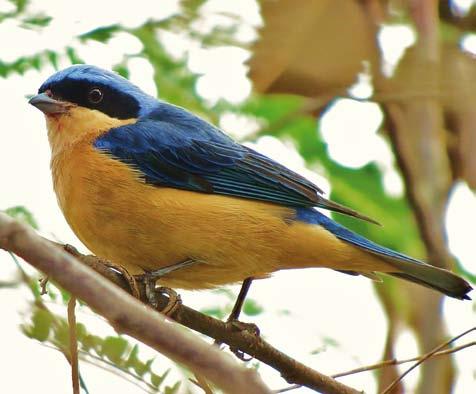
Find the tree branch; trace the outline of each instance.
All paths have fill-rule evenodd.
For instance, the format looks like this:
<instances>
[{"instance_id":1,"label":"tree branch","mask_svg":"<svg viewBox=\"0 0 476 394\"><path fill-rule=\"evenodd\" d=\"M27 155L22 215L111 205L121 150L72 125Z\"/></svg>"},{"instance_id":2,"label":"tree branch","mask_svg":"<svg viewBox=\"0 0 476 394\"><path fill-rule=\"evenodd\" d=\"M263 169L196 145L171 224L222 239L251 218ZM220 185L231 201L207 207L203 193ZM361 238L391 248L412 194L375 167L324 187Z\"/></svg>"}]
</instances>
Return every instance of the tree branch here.
<instances>
[{"instance_id":1,"label":"tree branch","mask_svg":"<svg viewBox=\"0 0 476 394\"><path fill-rule=\"evenodd\" d=\"M232 358L201 340L165 321L162 316L121 290L89 268L81 264L77 260L38 235L30 228L17 222L5 214L0 213L0 248L13 252L49 276L65 289L84 301L95 311L106 318L116 330L134 337L175 361L186 366L195 372L201 374L227 393L240 393L266 394L271 393L254 371L240 366Z\"/></svg>"},{"instance_id":2,"label":"tree branch","mask_svg":"<svg viewBox=\"0 0 476 394\"><path fill-rule=\"evenodd\" d=\"M326 394L358 394L357 390L342 384L331 377L320 373L281 352L252 332L245 330L238 330L222 321L203 314L184 305L180 305L169 316L181 324L229 346L232 350L237 350L250 355L254 358L276 369L287 382L301 385ZM129 282L122 274L118 272L106 261L91 255L84 255L70 249L78 260L92 268L128 292L132 292ZM157 293L157 299L158 303L157 308L160 310L168 304L169 300L165 294ZM147 299L144 284L137 282L139 297L143 302L147 303Z\"/></svg>"},{"instance_id":3,"label":"tree branch","mask_svg":"<svg viewBox=\"0 0 476 394\"><path fill-rule=\"evenodd\" d=\"M107 319L116 330L132 336L145 343L175 361L183 364L212 382L228 393L270 393L255 372L237 365L225 354L171 325L165 323L164 318L119 289L118 286L132 294L130 282L107 262L96 257L75 253L75 258L64 252L59 246L39 236L31 229L0 213L0 248L13 252L46 274L71 293L86 302L93 309ZM239 331L232 326L194 310L181 304L170 316L177 322L192 329L248 354L274 368L290 383L296 383L326 394L358 394L358 391L310 368L274 348L260 337L248 331ZM163 308L168 302L168 296L158 293L158 309ZM147 299L143 285L138 281L139 297L144 303ZM109 280L104 280L96 272Z\"/></svg>"},{"instance_id":4,"label":"tree branch","mask_svg":"<svg viewBox=\"0 0 476 394\"><path fill-rule=\"evenodd\" d=\"M429 352L421 357L417 362L408 369L396 379L381 393L383 394L389 394L402 379L414 369L432 357L441 350L447 346L455 341L471 332L476 331L476 327L472 327L472 328L458 335L439 345Z\"/></svg>"}]
</instances>

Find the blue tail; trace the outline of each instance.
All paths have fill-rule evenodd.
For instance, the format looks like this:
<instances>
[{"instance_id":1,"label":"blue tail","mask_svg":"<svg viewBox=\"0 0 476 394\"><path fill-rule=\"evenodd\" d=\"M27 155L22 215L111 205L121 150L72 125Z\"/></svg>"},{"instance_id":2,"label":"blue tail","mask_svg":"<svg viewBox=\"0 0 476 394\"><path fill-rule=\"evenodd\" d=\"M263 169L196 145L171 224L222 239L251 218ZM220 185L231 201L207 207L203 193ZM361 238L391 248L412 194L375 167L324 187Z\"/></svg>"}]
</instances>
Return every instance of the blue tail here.
<instances>
[{"instance_id":1,"label":"blue tail","mask_svg":"<svg viewBox=\"0 0 476 394\"><path fill-rule=\"evenodd\" d=\"M454 298L461 299L470 299L467 293L471 291L472 287L463 279L449 271L436 267L379 245L357 234L342 226L316 210L305 208L297 208L295 220L322 226L333 234L339 239L380 257L391 266L395 267L396 272L388 272L388 274L397 277L434 289Z\"/></svg>"}]
</instances>

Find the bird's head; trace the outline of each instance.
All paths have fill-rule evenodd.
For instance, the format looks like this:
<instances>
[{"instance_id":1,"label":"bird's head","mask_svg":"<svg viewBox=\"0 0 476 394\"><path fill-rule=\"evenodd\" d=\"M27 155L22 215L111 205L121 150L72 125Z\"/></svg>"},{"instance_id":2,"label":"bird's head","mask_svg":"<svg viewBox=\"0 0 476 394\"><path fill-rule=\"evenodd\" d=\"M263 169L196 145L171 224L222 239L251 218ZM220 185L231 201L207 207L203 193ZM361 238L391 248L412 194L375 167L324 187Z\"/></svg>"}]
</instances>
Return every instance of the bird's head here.
<instances>
[{"instance_id":1,"label":"bird's head","mask_svg":"<svg viewBox=\"0 0 476 394\"><path fill-rule=\"evenodd\" d=\"M113 127L135 122L138 118L152 110L158 103L156 99L146 94L126 79L112 72L89 65L76 65L57 72L47 79L40 87L37 95L31 98L29 103L42 111L46 117L50 141L54 149L54 144L68 145L79 139L89 136L93 138Z\"/></svg>"}]
</instances>

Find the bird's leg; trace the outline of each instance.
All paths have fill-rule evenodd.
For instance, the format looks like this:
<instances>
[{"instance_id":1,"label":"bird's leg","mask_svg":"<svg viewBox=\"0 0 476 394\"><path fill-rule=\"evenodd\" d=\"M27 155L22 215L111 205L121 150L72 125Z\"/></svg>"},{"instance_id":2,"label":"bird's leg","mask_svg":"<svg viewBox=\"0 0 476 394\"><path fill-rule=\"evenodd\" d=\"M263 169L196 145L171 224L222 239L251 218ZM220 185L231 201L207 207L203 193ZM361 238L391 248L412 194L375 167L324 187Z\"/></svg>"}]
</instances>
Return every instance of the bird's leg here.
<instances>
[{"instance_id":1,"label":"bird's leg","mask_svg":"<svg viewBox=\"0 0 476 394\"><path fill-rule=\"evenodd\" d=\"M238 320L242 310L245 300L250 288L253 278L249 277L244 280L241 288L232 310L226 321L226 324L232 327L241 331L247 331L255 335L259 335L259 328L255 324L251 323L245 323ZM248 361L252 359L252 357L246 357L244 353L240 350L233 348L229 349L239 358L244 361ZM215 343L219 346L222 344L218 341L216 339Z\"/></svg>"},{"instance_id":2,"label":"bird's leg","mask_svg":"<svg viewBox=\"0 0 476 394\"><path fill-rule=\"evenodd\" d=\"M241 288L232 310L232 311L228 317L226 323L241 331L247 331L255 335L259 336L260 332L258 327L252 323L245 323L238 320L242 310L243 306L252 283L253 279L252 277L249 277L244 280Z\"/></svg>"},{"instance_id":3,"label":"bird's leg","mask_svg":"<svg viewBox=\"0 0 476 394\"><path fill-rule=\"evenodd\" d=\"M158 299L157 295L160 293L168 295L169 300L167 304L160 312L166 315L172 315L181 303L180 296L172 289L164 287L156 287L157 280L174 271L188 267L198 262L197 260L189 259L152 271L145 272L144 274L135 276L136 279L144 282L146 295L148 303L156 309L158 308Z\"/></svg>"},{"instance_id":4,"label":"bird's leg","mask_svg":"<svg viewBox=\"0 0 476 394\"><path fill-rule=\"evenodd\" d=\"M249 277L244 280L241 288L232 310L230 314L227 319L227 323L233 322L237 322L241 313L245 300L251 286L253 278Z\"/></svg>"}]
</instances>

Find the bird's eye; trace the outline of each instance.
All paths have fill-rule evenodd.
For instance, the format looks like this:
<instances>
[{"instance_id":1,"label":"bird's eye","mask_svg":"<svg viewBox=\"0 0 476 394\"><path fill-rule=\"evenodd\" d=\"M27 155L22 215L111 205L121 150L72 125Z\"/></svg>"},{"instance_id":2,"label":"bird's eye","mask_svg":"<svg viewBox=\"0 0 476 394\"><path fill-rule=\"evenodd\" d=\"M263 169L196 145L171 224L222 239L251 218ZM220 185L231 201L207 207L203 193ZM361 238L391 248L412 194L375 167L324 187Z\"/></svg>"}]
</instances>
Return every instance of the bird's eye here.
<instances>
[{"instance_id":1,"label":"bird's eye","mask_svg":"<svg viewBox=\"0 0 476 394\"><path fill-rule=\"evenodd\" d=\"M96 104L102 101L103 97L103 94L101 90L97 88L93 88L89 93L88 95L88 99L91 103Z\"/></svg>"}]
</instances>

